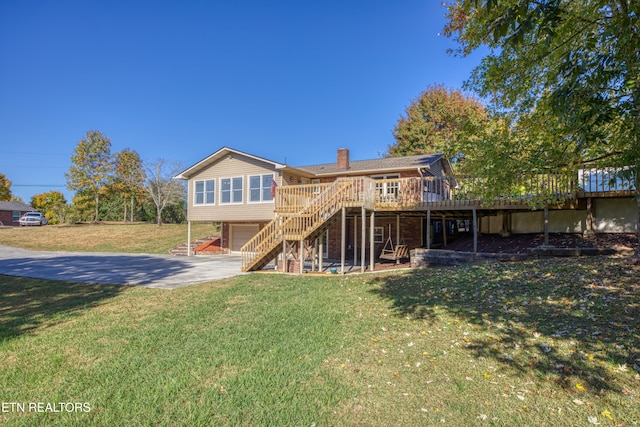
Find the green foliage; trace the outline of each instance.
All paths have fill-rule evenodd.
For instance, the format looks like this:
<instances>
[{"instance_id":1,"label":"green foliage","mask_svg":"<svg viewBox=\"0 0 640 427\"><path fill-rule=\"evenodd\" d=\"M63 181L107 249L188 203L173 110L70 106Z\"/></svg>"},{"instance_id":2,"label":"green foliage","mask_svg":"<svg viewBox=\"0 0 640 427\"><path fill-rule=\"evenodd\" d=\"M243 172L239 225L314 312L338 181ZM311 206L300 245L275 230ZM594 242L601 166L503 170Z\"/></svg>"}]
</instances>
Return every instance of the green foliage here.
<instances>
[{"instance_id":1,"label":"green foliage","mask_svg":"<svg viewBox=\"0 0 640 427\"><path fill-rule=\"evenodd\" d=\"M10 188L11 186L11 181L8 180L4 174L0 173L0 201L8 201L12 200L12 196Z\"/></svg>"},{"instance_id":2,"label":"green foliage","mask_svg":"<svg viewBox=\"0 0 640 427\"><path fill-rule=\"evenodd\" d=\"M636 54L640 41L639 27L640 3L627 1L573 0L520 1L512 0L456 0L450 7L445 34L455 37L460 44L459 54L466 55L484 44L492 50L473 73L467 85L484 98L489 99L495 111L511 117L511 122L524 150L520 157L526 160L525 167L535 165L538 169L573 164L583 164L606 158L609 163L636 165L640 157L640 88L636 83L640 70L640 57ZM497 162L497 167L511 167Z\"/></svg>"},{"instance_id":3,"label":"green foliage","mask_svg":"<svg viewBox=\"0 0 640 427\"><path fill-rule=\"evenodd\" d=\"M472 74L466 85L488 101L493 112L501 120L503 128L496 132L484 128L479 134L484 140L471 155L476 164L480 164L502 183L514 186L522 173L530 171L544 172L553 169L564 169L568 177L575 177L579 168L631 167L636 189L640 187L640 58L637 51L640 44L640 1L622 0L454 0L449 4L448 23L443 32L460 42L456 54L467 55L483 45L491 50ZM500 185L491 196L499 196ZM640 216L640 196L638 196L638 211Z\"/></svg>"},{"instance_id":4,"label":"green foliage","mask_svg":"<svg viewBox=\"0 0 640 427\"><path fill-rule=\"evenodd\" d=\"M67 179L67 188L71 190L80 191L85 195L93 197L94 203L94 215L93 220L98 222L99 216L99 200L100 192L104 185L108 183L109 177L113 168L110 149L111 147L111 142L109 138L98 131L88 131L86 135L77 145L71 158L72 165L69 169L69 172L65 175Z\"/></svg>"},{"instance_id":5,"label":"green foliage","mask_svg":"<svg viewBox=\"0 0 640 427\"><path fill-rule=\"evenodd\" d=\"M394 156L404 156L422 154L427 154L443 152L450 160L459 154L459 143L466 138L468 129L485 121L486 117L484 108L476 99L466 96L459 90L449 90L440 84L429 87L411 102L410 106L406 108L405 115L400 117L393 131L393 135L396 140L396 144L388 147L389 155Z\"/></svg>"},{"instance_id":6,"label":"green foliage","mask_svg":"<svg viewBox=\"0 0 640 427\"><path fill-rule=\"evenodd\" d=\"M144 183L146 176L143 167L142 160L137 152L128 148L114 155L114 174L112 182L112 188L120 197L122 201L123 211L123 220L127 221L127 207L129 207L129 218L132 222L136 202L139 201L144 193Z\"/></svg>"},{"instance_id":7,"label":"green foliage","mask_svg":"<svg viewBox=\"0 0 640 427\"><path fill-rule=\"evenodd\" d=\"M44 213L49 220L49 224L60 224L65 222L65 218L68 211L68 207L67 202L63 194L57 191L52 191L39 194L32 197L30 205L35 209Z\"/></svg>"}]
</instances>

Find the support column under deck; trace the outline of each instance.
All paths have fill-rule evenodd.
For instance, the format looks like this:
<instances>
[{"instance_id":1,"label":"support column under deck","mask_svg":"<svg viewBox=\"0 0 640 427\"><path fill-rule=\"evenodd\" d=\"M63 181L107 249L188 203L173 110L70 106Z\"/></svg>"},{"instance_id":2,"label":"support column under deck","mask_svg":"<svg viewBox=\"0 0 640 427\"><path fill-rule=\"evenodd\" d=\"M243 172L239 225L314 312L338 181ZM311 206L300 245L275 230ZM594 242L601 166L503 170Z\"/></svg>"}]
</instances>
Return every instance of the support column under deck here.
<instances>
[{"instance_id":1,"label":"support column under deck","mask_svg":"<svg viewBox=\"0 0 640 427\"><path fill-rule=\"evenodd\" d=\"M361 219L362 217L361 226L361 272L364 273L365 269L365 262L366 250L365 246L366 236L366 211L363 206L361 209Z\"/></svg>"},{"instance_id":2,"label":"support column under deck","mask_svg":"<svg viewBox=\"0 0 640 427\"><path fill-rule=\"evenodd\" d=\"M426 248L429 249L431 248L431 211L429 208L427 211L427 221L426 244Z\"/></svg>"},{"instance_id":3,"label":"support column under deck","mask_svg":"<svg viewBox=\"0 0 640 427\"><path fill-rule=\"evenodd\" d=\"M474 239L473 248L473 252L476 253L478 252L478 228L477 213L475 208L472 209L473 219L473 233Z\"/></svg>"},{"instance_id":4,"label":"support column under deck","mask_svg":"<svg viewBox=\"0 0 640 427\"><path fill-rule=\"evenodd\" d=\"M375 216L375 211L372 211L370 217L370 271L374 271L375 262L374 255L374 238Z\"/></svg>"},{"instance_id":5,"label":"support column under deck","mask_svg":"<svg viewBox=\"0 0 640 427\"><path fill-rule=\"evenodd\" d=\"M548 206L545 206L544 211L544 244L545 246L549 246L549 211Z\"/></svg>"},{"instance_id":6,"label":"support column under deck","mask_svg":"<svg viewBox=\"0 0 640 427\"><path fill-rule=\"evenodd\" d=\"M346 237L346 208L342 206L341 213L341 274L345 273L345 249L346 241L345 243Z\"/></svg>"}]
</instances>

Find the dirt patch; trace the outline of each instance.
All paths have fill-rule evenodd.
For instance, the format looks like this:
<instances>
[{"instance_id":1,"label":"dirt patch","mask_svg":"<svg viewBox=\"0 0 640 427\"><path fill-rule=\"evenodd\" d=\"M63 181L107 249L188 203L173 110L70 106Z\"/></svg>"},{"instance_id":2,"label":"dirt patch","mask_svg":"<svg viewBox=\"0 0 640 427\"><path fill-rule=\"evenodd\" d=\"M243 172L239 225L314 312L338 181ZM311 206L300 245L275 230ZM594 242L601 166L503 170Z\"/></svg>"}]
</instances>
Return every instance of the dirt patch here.
<instances>
[{"instance_id":1,"label":"dirt patch","mask_svg":"<svg viewBox=\"0 0 640 427\"><path fill-rule=\"evenodd\" d=\"M586 238L581 234L557 233L549 233L549 245L558 248L588 248L624 250L634 250L638 248L638 238L636 234L620 233L603 233L597 234L590 238ZM534 248L544 245L544 234L540 233L514 234L504 237L494 234L483 234L478 236L478 252L489 253L502 253L525 254L530 248ZM461 234L448 242L447 246L440 249L473 252L473 234Z\"/></svg>"}]
</instances>

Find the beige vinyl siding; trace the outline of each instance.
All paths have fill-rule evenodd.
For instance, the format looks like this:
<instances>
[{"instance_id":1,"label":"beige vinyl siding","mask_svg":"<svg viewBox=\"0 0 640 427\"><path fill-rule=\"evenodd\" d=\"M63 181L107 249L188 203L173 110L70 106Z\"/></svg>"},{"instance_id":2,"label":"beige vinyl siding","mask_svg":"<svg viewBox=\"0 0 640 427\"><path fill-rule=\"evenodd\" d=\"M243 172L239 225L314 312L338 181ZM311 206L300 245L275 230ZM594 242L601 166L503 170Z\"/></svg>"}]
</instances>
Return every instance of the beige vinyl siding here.
<instances>
[{"instance_id":1,"label":"beige vinyl siding","mask_svg":"<svg viewBox=\"0 0 640 427\"><path fill-rule=\"evenodd\" d=\"M281 180L279 171L271 164L234 153L233 155L226 156L190 178L188 186L188 220L193 221L248 221L271 220L274 216L274 202L249 203L249 176L256 175L273 174L276 181L280 186ZM243 200L241 204L220 204L221 178L229 178L232 177L243 177ZM195 181L215 179L215 205L194 205L194 189Z\"/></svg>"}]
</instances>

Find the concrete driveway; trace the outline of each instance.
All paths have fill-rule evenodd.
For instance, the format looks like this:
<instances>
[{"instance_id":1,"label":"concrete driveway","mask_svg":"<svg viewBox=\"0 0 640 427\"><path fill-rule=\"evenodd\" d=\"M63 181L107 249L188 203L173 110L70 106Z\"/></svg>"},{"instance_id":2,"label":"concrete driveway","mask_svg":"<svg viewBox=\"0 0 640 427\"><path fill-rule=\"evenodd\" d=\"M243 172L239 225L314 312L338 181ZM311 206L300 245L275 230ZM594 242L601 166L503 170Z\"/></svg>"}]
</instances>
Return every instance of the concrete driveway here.
<instances>
[{"instance_id":1,"label":"concrete driveway","mask_svg":"<svg viewBox=\"0 0 640 427\"><path fill-rule=\"evenodd\" d=\"M241 274L241 255L223 255L180 257L169 255L59 252L34 251L14 248L0 245L0 274L15 276L57 280L64 280L92 284L110 284L143 286L153 288L172 289L197 283L201 283L233 276Z\"/></svg>"}]
</instances>

